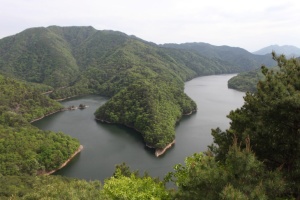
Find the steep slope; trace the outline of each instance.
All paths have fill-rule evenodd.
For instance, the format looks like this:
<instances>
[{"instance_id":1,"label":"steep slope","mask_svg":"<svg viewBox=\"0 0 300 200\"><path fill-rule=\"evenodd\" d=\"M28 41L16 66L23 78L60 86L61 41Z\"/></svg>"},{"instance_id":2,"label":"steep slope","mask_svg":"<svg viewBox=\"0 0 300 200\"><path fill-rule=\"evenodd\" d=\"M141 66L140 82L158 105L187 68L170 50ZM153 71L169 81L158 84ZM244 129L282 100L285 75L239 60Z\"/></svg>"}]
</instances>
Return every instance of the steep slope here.
<instances>
[{"instance_id":1,"label":"steep slope","mask_svg":"<svg viewBox=\"0 0 300 200\"><path fill-rule=\"evenodd\" d=\"M59 87L69 85L70 82L74 81L79 71L76 61L71 53L69 44L63 39L46 28L34 28L32 29L28 29L16 35L5 38L0 40L0 69L2 73L26 80L32 82L42 83L56 87Z\"/></svg>"},{"instance_id":2,"label":"steep slope","mask_svg":"<svg viewBox=\"0 0 300 200\"><path fill-rule=\"evenodd\" d=\"M273 50L274 52L275 50L276 54L282 54L287 55L285 56L289 58L292 57L296 57L300 56L300 48L296 47L297 46L287 45L281 45L283 46L275 45L270 45L254 52L253 53L253 54L262 55L271 54Z\"/></svg>"},{"instance_id":3,"label":"steep slope","mask_svg":"<svg viewBox=\"0 0 300 200\"><path fill-rule=\"evenodd\" d=\"M62 109L62 106L57 102L44 95L41 95L41 91L33 87L28 85L27 83L21 82L11 78L6 78L0 74L0 112L10 112L21 115L27 121L31 121L37 118L43 117L43 116L56 111Z\"/></svg>"},{"instance_id":4,"label":"steep slope","mask_svg":"<svg viewBox=\"0 0 300 200\"><path fill-rule=\"evenodd\" d=\"M222 46L217 46L211 45L207 43L185 43L181 44L165 44L162 46L166 47L180 49L192 50L210 59L217 60L222 63L226 63L227 66L235 67L242 71L247 71L258 68L263 65L269 66L273 66L276 64L271 55L254 55L247 51L241 48L236 47Z\"/></svg>"}]
</instances>

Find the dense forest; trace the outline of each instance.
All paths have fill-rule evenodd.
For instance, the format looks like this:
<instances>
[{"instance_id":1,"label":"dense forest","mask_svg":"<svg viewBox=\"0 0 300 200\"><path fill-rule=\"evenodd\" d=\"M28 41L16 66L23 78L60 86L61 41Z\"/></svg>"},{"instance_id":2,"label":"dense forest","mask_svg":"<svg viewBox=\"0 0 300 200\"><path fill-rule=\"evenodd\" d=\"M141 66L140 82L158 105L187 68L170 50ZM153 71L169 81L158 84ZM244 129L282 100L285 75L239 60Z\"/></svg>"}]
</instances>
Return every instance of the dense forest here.
<instances>
[{"instance_id":1,"label":"dense forest","mask_svg":"<svg viewBox=\"0 0 300 200\"><path fill-rule=\"evenodd\" d=\"M265 77L261 70L262 69L256 69L254 70L253 70L246 72L239 73L238 75L231 78L228 82L228 86L229 88L245 92L252 92L252 93L257 91L257 86L258 82L265 79ZM280 69L276 66L275 67L271 67L270 70L277 71ZM300 60L300 58L295 58L298 60Z\"/></svg>"},{"instance_id":2,"label":"dense forest","mask_svg":"<svg viewBox=\"0 0 300 200\"><path fill-rule=\"evenodd\" d=\"M277 65L275 61L271 59L271 54L265 55L255 55L249 52L244 49L238 47L220 46L216 46L206 43L194 43L172 44L165 44L161 46L166 47L192 51L223 64L238 69L236 72L248 71L259 68L259 66L264 65L269 67Z\"/></svg>"},{"instance_id":3,"label":"dense forest","mask_svg":"<svg viewBox=\"0 0 300 200\"><path fill-rule=\"evenodd\" d=\"M41 174L56 169L70 157L79 147L79 141L68 136L62 133L56 133L48 131L42 131L28 123L34 119L42 117L50 113L59 111L63 108L60 104L41 94L43 87L37 86L12 79L13 78L6 78L0 75L0 160L0 175L32 175Z\"/></svg>"},{"instance_id":4,"label":"dense forest","mask_svg":"<svg viewBox=\"0 0 300 200\"><path fill-rule=\"evenodd\" d=\"M234 89L237 90L244 92L256 92L256 86L259 81L264 79L265 78L262 72L261 73L261 69L257 69L252 71L239 73L239 74L233 77L229 80L228 81L228 88Z\"/></svg>"},{"instance_id":5,"label":"dense forest","mask_svg":"<svg viewBox=\"0 0 300 200\"><path fill-rule=\"evenodd\" d=\"M270 56L256 56L242 49L229 48L224 51L222 47L214 47L217 56L210 56L202 52L191 49L177 48L166 46L160 46L117 31L99 31L91 27L65 27L52 26L45 28L41 27L28 29L20 33L0 40L0 72L5 75L31 82L43 84L52 87L50 97L54 99L62 99L85 94L97 94L112 97L106 104L95 112L95 117L103 121L112 122L126 125L140 131L148 145L157 148L162 148L175 139L175 125L182 115L190 113L197 110L195 103L184 94L184 82L198 76L204 75L241 72L257 68L262 64L269 64L273 62ZM126 106L119 105L122 101L126 102ZM232 62L236 59L240 62Z\"/></svg>"},{"instance_id":6,"label":"dense forest","mask_svg":"<svg viewBox=\"0 0 300 200\"><path fill-rule=\"evenodd\" d=\"M229 88L245 92L252 92L252 93L257 91L257 85L259 82L260 81L265 79L265 75L263 73L261 69L258 69L247 72L244 72L240 73L233 77L228 81L228 88ZM268 68L273 71L278 71L279 69L276 65L275 67Z\"/></svg>"}]
</instances>

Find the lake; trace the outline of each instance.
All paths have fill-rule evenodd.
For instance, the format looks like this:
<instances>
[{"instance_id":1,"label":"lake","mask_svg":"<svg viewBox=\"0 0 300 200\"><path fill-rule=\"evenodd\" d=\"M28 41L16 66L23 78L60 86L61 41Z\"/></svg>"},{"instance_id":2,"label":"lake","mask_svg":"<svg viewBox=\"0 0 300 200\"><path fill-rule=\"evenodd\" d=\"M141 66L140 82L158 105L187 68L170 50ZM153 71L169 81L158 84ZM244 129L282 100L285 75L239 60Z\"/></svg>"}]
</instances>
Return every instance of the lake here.
<instances>
[{"instance_id":1,"label":"lake","mask_svg":"<svg viewBox=\"0 0 300 200\"><path fill-rule=\"evenodd\" d=\"M196 152L207 151L207 146L212 143L211 129L219 127L223 130L229 127L229 119L226 118L230 111L242 106L244 93L227 88L227 81L235 75L232 74L228 75L218 75L199 77L185 83L185 92L189 96L197 103L198 109L196 113L189 116L184 116L180 122L176 127L176 144L163 155L157 158L154 154L154 150L145 147L143 140L139 133L129 128L119 125L104 124L95 120L93 114L99 106L103 105L108 100L100 96L92 95L71 99L61 102L65 106L84 104L90 106L82 110L67 111L56 113L32 124L44 130L61 131L78 139L84 147L83 151L70 162L67 166L55 173L56 174L88 180L103 180L109 177L113 174L116 164L120 164L124 161L133 170L138 170L142 173L146 170L151 176L163 178L168 172L172 171L174 165L180 163L184 164L185 157L189 156Z\"/></svg>"}]
</instances>

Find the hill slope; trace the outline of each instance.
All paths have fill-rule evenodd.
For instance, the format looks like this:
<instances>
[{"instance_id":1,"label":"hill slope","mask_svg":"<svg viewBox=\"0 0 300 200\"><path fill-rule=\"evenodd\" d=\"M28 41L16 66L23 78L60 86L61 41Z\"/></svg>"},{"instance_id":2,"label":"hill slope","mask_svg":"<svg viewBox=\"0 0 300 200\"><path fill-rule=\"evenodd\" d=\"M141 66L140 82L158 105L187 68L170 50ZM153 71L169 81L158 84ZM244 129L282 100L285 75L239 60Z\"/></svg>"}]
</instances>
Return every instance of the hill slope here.
<instances>
[{"instance_id":1,"label":"hill slope","mask_svg":"<svg viewBox=\"0 0 300 200\"><path fill-rule=\"evenodd\" d=\"M239 72L252 70L258 68L263 65L269 66L273 66L276 64L271 55L255 55L241 48L236 47L222 46L217 46L211 45L207 43L185 43L181 44L165 44L161 46L179 49L192 50L196 52L201 55L232 67L238 68Z\"/></svg>"},{"instance_id":2,"label":"hill slope","mask_svg":"<svg viewBox=\"0 0 300 200\"><path fill-rule=\"evenodd\" d=\"M63 107L58 103L41 94L39 91L22 82L10 78L6 78L0 75L0 164L0 175L34 175L50 171L56 169L66 161L79 147L79 141L61 133L55 133L48 131L42 131L33 126L29 123L32 119L44 116L46 114L60 110Z\"/></svg>"}]
</instances>

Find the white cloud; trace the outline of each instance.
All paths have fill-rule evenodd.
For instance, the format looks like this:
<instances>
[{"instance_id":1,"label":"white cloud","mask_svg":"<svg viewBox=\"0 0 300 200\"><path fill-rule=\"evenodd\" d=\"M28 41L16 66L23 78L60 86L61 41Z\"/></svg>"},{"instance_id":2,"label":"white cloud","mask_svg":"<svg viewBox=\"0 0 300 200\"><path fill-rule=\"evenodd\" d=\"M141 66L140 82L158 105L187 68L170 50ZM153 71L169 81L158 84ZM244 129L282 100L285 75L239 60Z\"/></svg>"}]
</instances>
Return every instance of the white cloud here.
<instances>
[{"instance_id":1,"label":"white cloud","mask_svg":"<svg viewBox=\"0 0 300 200\"><path fill-rule=\"evenodd\" d=\"M172 42L176 43L189 42L206 42L217 45L239 46L247 49L253 51L271 44L288 44L300 47L300 41L298 37L300 35L300 31L296 24L300 22L300 3L296 0L254 0L250 1L232 0L211 0L207 1L191 0L157 0L147 1L129 0L125 1L119 0L112 0L108 1L98 0L14 0L7 1L1 0L0 16L2 20L0 22L0 38L9 35L14 34L30 27L56 25L64 26L77 25L90 25L100 30L105 29L119 30L128 34L132 34L143 39L157 43L161 43Z\"/></svg>"}]
</instances>

